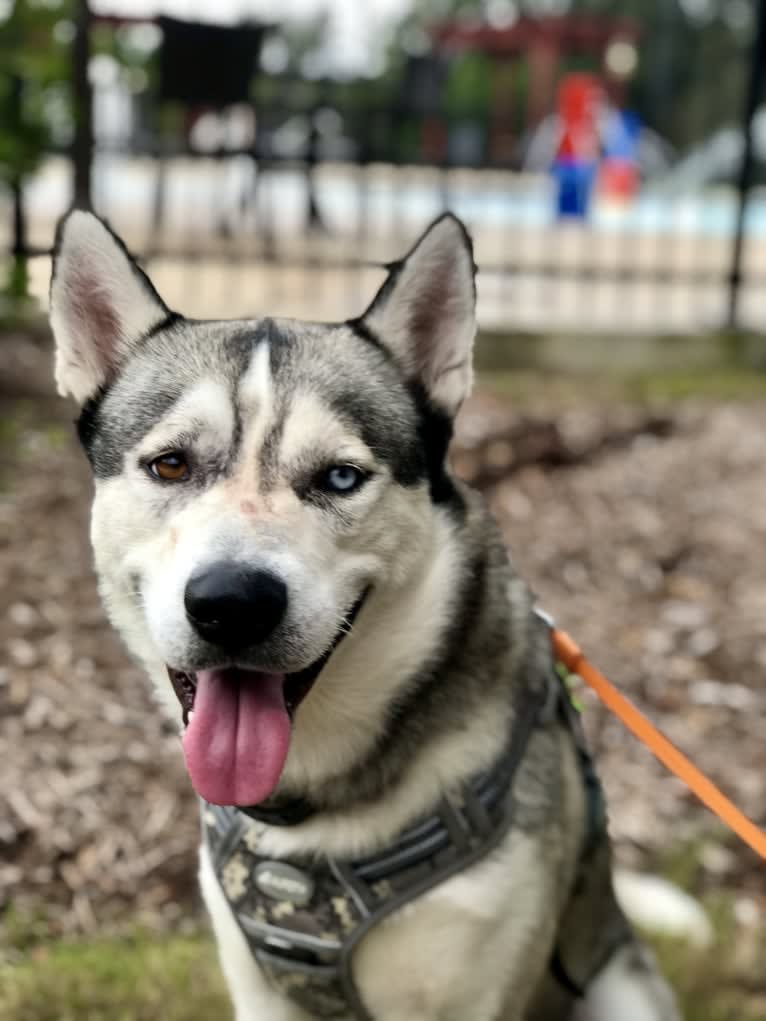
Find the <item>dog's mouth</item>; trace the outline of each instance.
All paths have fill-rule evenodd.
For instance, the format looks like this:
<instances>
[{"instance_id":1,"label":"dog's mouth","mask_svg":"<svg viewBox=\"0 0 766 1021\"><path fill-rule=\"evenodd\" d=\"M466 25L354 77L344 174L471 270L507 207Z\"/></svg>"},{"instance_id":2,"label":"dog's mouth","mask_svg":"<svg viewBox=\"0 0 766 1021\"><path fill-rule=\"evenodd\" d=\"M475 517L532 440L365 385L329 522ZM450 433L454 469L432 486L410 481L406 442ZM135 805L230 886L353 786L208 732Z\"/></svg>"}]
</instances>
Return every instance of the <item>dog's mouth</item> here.
<instances>
[{"instance_id":1,"label":"dog's mouth","mask_svg":"<svg viewBox=\"0 0 766 1021\"><path fill-rule=\"evenodd\" d=\"M245 683L250 679L267 676L278 676L283 678L282 689L286 712L291 720L300 703L307 695L332 652L346 631L343 631L327 652L308 667L298 672L270 675L263 672L235 667L219 668L219 672L225 672L234 682ZM187 672L168 667L167 671L174 690L182 709L182 717L184 728L188 727L193 716L198 685L198 676L205 671Z\"/></svg>"},{"instance_id":2,"label":"dog's mouth","mask_svg":"<svg viewBox=\"0 0 766 1021\"><path fill-rule=\"evenodd\" d=\"M194 788L201 797L213 804L247 806L256 805L272 794L279 781L288 752L292 719L299 705L309 692L335 650L350 631L369 591L365 590L356 601L325 652L307 667L294 673L275 673L235 666L223 666L191 672L168 668L168 674L181 707L184 726L183 745L187 768Z\"/></svg>"}]
</instances>

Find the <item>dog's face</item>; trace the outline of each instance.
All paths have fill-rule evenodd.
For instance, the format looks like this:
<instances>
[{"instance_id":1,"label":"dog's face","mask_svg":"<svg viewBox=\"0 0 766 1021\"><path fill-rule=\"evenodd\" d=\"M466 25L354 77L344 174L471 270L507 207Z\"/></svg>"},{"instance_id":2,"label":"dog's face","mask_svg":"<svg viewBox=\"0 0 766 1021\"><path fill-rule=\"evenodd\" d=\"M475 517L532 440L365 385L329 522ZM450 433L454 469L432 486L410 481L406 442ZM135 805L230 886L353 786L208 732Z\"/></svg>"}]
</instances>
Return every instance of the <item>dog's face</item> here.
<instances>
[{"instance_id":1,"label":"dog's face","mask_svg":"<svg viewBox=\"0 0 766 1021\"><path fill-rule=\"evenodd\" d=\"M434 521L457 497L444 465L452 418L470 386L474 312L473 265L469 240L459 222L449 217L438 220L389 277L363 319L338 326L281 321L194 322L171 314L114 236L94 216L73 212L60 227L51 292L51 319L57 343L56 377L61 392L72 394L83 407L79 427L96 479L92 534L101 589L113 622L169 695L175 689L185 718L184 749L193 784L207 800L224 804L255 804L277 786L287 756L291 717L356 619L384 592L390 597L406 587L430 548Z\"/></svg>"}]
</instances>

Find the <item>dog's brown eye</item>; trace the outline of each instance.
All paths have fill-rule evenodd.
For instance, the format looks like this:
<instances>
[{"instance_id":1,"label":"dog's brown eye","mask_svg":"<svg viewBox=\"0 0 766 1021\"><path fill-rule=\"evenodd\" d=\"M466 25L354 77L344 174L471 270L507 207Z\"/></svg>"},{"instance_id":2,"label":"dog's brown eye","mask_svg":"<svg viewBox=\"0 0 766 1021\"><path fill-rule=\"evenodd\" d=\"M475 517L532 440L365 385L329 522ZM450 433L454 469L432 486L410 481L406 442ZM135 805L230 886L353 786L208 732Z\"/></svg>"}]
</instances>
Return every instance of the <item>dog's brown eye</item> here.
<instances>
[{"instance_id":1,"label":"dog's brown eye","mask_svg":"<svg viewBox=\"0 0 766 1021\"><path fill-rule=\"evenodd\" d=\"M169 452L158 457L149 463L149 469L154 476L162 480L172 482L185 481L190 475L188 463L184 455L179 452Z\"/></svg>"}]
</instances>

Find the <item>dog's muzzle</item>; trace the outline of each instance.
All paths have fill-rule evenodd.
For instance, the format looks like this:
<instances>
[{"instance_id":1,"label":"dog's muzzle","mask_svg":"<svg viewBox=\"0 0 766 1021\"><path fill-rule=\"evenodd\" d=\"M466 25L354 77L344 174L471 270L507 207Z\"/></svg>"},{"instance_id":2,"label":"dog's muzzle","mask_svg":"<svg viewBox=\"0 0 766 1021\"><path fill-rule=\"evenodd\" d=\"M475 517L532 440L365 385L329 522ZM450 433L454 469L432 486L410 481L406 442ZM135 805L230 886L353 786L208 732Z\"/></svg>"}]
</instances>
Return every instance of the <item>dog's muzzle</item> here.
<instances>
[{"instance_id":1,"label":"dog's muzzle","mask_svg":"<svg viewBox=\"0 0 766 1021\"><path fill-rule=\"evenodd\" d=\"M284 688L285 704L288 712L292 718L299 704L307 695L334 651L351 630L357 617L369 594L371 588L365 588L344 618L344 622L323 654L302 670L285 674ZM184 671L167 666L168 675L181 707L184 727L189 724L189 714L193 711L196 692L196 673L192 671ZM258 632L257 626L247 632L241 647L251 646L258 640L255 636ZM220 626L222 632L232 625L213 617L212 627ZM238 622L237 629L245 627Z\"/></svg>"}]
</instances>

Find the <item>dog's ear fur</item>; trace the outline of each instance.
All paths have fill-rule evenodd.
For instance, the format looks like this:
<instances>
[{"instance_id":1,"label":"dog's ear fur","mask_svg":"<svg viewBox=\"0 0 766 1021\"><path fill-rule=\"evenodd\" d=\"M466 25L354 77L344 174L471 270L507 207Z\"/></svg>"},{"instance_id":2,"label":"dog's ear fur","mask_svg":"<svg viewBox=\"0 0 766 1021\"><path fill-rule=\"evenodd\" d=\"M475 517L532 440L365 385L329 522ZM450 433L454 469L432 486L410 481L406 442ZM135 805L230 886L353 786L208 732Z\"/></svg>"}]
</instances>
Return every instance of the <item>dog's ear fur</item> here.
<instances>
[{"instance_id":1,"label":"dog's ear fur","mask_svg":"<svg viewBox=\"0 0 766 1021\"><path fill-rule=\"evenodd\" d=\"M451 415L455 414L471 389L473 343L476 331L475 310L475 270L471 240L463 224L451 214L446 214L433 223L404 259L392 267L389 276L361 320L361 324L392 352L409 378L421 384L434 404Z\"/></svg>"},{"instance_id":2,"label":"dog's ear fur","mask_svg":"<svg viewBox=\"0 0 766 1021\"><path fill-rule=\"evenodd\" d=\"M123 243L93 214L76 210L67 215L59 225L54 253L50 298L50 320L56 343L55 373L58 390L62 396L71 395L81 404L109 382L118 366L141 338L172 315L145 275L130 257Z\"/></svg>"}]
</instances>

